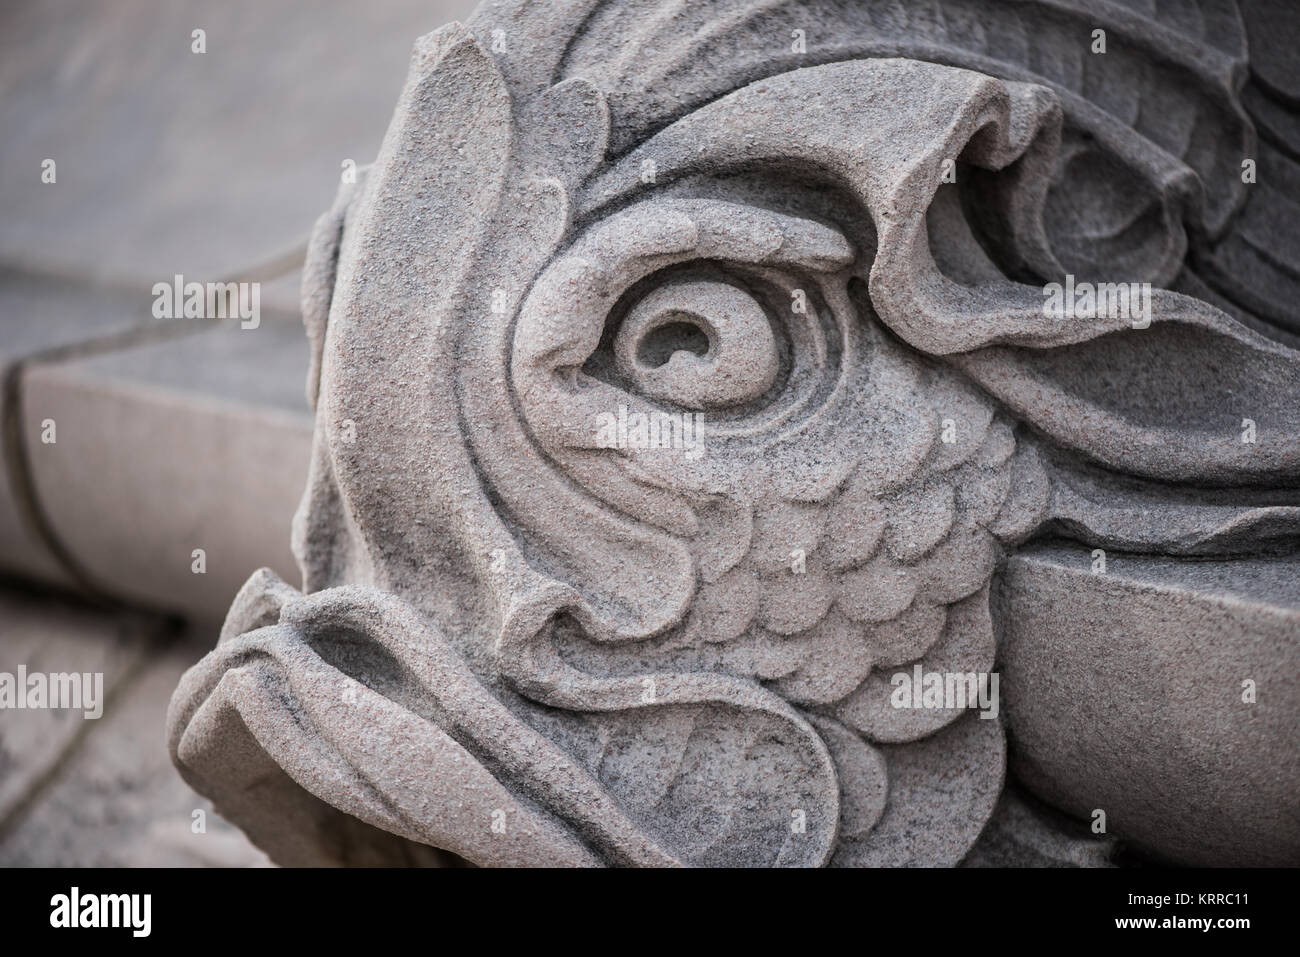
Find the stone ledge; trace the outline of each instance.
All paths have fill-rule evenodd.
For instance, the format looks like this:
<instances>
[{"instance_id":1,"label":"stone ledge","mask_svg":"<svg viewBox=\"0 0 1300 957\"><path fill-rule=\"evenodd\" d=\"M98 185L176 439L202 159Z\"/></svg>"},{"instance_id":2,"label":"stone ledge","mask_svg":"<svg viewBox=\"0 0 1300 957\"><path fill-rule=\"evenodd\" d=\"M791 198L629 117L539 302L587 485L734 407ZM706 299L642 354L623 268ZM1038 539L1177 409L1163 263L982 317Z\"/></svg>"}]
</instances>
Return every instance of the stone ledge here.
<instances>
[{"instance_id":1,"label":"stone ledge","mask_svg":"<svg viewBox=\"0 0 1300 957\"><path fill-rule=\"evenodd\" d=\"M297 574L288 545L290 523L307 476L312 420L302 392L307 360L305 341L297 324L264 321L258 329L215 328L182 338L139 345L103 355L30 366L22 378L25 454L40 508L53 533L78 566L78 575L100 592L138 604L213 620L221 617L232 595L252 571L265 564L292 578ZM56 442L43 444L41 422L56 422ZM204 573L194 573L194 549L203 549Z\"/></svg>"}]
</instances>

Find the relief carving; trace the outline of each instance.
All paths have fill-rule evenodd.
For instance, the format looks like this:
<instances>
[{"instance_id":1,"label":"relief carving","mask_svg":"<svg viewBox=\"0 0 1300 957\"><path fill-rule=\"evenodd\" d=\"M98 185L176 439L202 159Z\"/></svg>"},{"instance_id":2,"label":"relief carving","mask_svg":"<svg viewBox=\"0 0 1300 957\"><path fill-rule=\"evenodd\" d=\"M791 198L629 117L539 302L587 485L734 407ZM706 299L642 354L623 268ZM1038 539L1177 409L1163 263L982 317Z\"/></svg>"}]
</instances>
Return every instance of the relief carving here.
<instances>
[{"instance_id":1,"label":"relief carving","mask_svg":"<svg viewBox=\"0 0 1300 957\"><path fill-rule=\"evenodd\" d=\"M303 589L258 571L236 598L216 649L184 676L169 713L169 747L183 776L280 863L417 863L441 848L481 865L957 865L992 815L1006 776L1008 688L998 686L1000 591L1004 562L1027 544L1063 539L1093 549L1208 563L1293 553L1300 525L1300 361L1293 326L1247 313L1205 284L1248 196L1238 171L1255 138L1219 49L1192 56L1170 28L1128 39L1117 26L1105 65L1065 36L1091 20L1048 6L943 2L939 19L889 17L885 4L806 4L789 16L817 25L824 40L799 54L753 5L717 0L680 10L587 1L550 4L495 3L416 42L408 80L377 159L317 223L304 279L303 312L314 356L308 392L317 412L313 468L294 531ZM1131 119L1088 97L1117 89L1095 72L1133 70ZM970 676L968 700L931 700L920 687L927 674ZM1243 442L1238 420L1250 416L1268 441ZM1080 619L1069 640L1079 650L1097 639ZM1053 282L1068 315L1044 309ZM1294 820L1281 853L1300 850Z\"/></svg>"}]
</instances>

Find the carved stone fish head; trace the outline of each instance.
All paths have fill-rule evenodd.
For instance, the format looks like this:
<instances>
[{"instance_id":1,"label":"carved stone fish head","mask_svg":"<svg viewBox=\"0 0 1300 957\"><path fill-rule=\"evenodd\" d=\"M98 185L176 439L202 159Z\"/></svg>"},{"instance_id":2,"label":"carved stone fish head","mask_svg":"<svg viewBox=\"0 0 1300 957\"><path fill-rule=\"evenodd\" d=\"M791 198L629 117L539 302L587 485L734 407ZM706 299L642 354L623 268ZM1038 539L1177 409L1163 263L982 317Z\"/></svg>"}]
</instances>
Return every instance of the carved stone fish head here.
<instances>
[{"instance_id":1,"label":"carved stone fish head","mask_svg":"<svg viewBox=\"0 0 1300 957\"><path fill-rule=\"evenodd\" d=\"M995 708L898 706L896 674L992 674L996 649L990 586L1006 552L1041 534L1168 554L1215 555L1295 536L1296 508L1263 492L1232 499L1194 489L1292 484L1300 470L1300 369L1295 352L1244 327L1207 301L1174 291L1189 240L1225 230L1241 188L1222 176L1248 126L1207 94L1225 131L1222 148L1180 158L1135 144L1143 134L1094 136L1095 115L1058 88L926 60L879 24L840 24L854 43L809 58L739 3L693 4L703 32L600 3L485 5L467 27L455 23L417 42L408 81L377 159L317 225L304 284L304 312L315 355L308 392L318 411L313 474L294 529L304 594L261 573L241 592L217 650L186 676L171 713L173 755L188 778L283 859L358 858L275 835L267 810L278 802L390 860L399 837L487 863L956 864L978 836L1003 784L1005 738ZM1044 283L1125 283L1123 309L1046 313ZM1277 442L1242 448L1239 409L1257 409ZM235 756L258 753L261 797Z\"/></svg>"}]
</instances>

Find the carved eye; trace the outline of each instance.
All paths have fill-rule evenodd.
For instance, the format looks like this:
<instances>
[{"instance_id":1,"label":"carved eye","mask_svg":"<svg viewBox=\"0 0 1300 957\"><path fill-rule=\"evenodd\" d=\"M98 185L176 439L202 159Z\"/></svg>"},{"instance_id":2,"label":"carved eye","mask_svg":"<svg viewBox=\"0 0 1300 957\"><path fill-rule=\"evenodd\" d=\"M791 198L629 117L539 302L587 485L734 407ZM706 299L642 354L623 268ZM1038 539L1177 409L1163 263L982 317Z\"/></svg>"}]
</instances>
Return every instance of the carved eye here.
<instances>
[{"instance_id":1,"label":"carved eye","mask_svg":"<svg viewBox=\"0 0 1300 957\"><path fill-rule=\"evenodd\" d=\"M520 311L511 370L523 410L536 429L570 447L590 447L592 417L626 406L628 411L708 411L714 434L754 434L813 405L812 397L826 392L841 350L841 324L851 311L840 282L837 294L825 280L853 262L854 250L839 231L818 223L735 203L705 200L660 200L637 204L591 227L542 273Z\"/></svg>"},{"instance_id":2,"label":"carved eye","mask_svg":"<svg viewBox=\"0 0 1300 957\"><path fill-rule=\"evenodd\" d=\"M745 404L762 396L775 382L781 362L774 331L761 305L746 291L730 283L702 280L678 280L658 287L639 300L623 319L613 346L619 372L647 397L695 409L715 409Z\"/></svg>"}]
</instances>

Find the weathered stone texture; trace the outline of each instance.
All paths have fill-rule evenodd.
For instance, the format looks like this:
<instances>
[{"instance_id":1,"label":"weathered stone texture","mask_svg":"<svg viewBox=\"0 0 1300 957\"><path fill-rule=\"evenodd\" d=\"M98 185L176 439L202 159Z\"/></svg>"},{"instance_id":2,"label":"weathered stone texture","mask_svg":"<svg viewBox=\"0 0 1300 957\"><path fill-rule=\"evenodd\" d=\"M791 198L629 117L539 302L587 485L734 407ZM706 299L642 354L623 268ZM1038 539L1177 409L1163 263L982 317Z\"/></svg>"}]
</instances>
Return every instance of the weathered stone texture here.
<instances>
[{"instance_id":1,"label":"weathered stone texture","mask_svg":"<svg viewBox=\"0 0 1300 957\"><path fill-rule=\"evenodd\" d=\"M181 773L279 862L409 861L438 847L485 865L954 865L966 858L998 805L1008 754L1028 789L1076 817L1107 808L1113 833L1172 861L1296 862L1296 720L1297 624L1288 586L1300 521L1300 363L1294 310L1275 308L1300 255L1293 222L1254 263L1268 294L1247 297L1227 275L1255 243L1256 205L1289 188L1294 162L1268 153L1269 183L1242 175L1259 142L1243 88L1251 41L1237 11L1211 4L1169 22L1112 7L943 1L932 18L883 3L502 3L416 41L406 85L376 159L318 222L304 271L303 312L313 356L306 386L316 414L311 474L293 529L301 589L263 569L238 594L215 650L182 678L169 713L169 746ZM1023 813L1027 855L1086 864L1108 860L1035 815ZM1041 560L1048 546L1121 561L1096 576ZM1258 700L1245 701L1240 678L1257 676Z\"/></svg>"}]
</instances>

